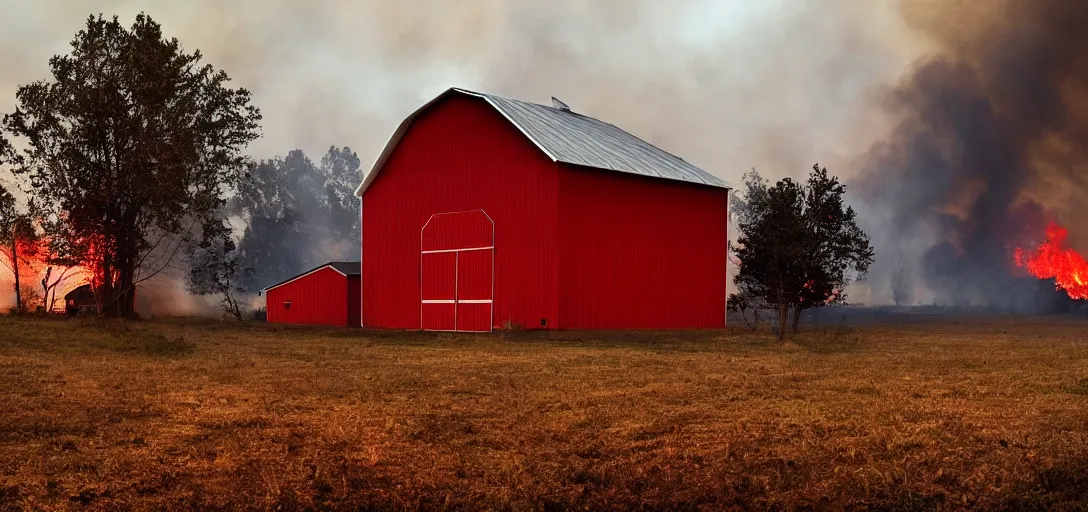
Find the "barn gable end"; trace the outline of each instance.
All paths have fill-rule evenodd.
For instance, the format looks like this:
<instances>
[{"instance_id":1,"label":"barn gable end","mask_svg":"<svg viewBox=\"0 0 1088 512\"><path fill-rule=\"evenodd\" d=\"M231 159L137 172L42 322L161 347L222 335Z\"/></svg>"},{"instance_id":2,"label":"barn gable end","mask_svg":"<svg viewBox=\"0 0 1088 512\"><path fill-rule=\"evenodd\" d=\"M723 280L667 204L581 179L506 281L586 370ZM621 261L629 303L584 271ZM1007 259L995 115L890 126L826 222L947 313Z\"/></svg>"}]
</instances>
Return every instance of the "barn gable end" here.
<instances>
[{"instance_id":1,"label":"barn gable end","mask_svg":"<svg viewBox=\"0 0 1088 512\"><path fill-rule=\"evenodd\" d=\"M553 162L575 166L606 170L728 189L730 185L713 175L611 124L573 112L568 108L556 108L452 87L422 106L407 117L397 128L355 192L360 197L383 169L393 150L418 117L438 103L453 95L479 98L494 109Z\"/></svg>"},{"instance_id":2,"label":"barn gable end","mask_svg":"<svg viewBox=\"0 0 1088 512\"><path fill-rule=\"evenodd\" d=\"M481 98L451 93L440 98L418 113L383 155L382 173L372 174L362 197L363 325L411 329L422 328L421 250L422 228L434 214L482 210L494 220L494 324L530 326L558 323L556 220L557 176L555 165L538 148Z\"/></svg>"}]
</instances>

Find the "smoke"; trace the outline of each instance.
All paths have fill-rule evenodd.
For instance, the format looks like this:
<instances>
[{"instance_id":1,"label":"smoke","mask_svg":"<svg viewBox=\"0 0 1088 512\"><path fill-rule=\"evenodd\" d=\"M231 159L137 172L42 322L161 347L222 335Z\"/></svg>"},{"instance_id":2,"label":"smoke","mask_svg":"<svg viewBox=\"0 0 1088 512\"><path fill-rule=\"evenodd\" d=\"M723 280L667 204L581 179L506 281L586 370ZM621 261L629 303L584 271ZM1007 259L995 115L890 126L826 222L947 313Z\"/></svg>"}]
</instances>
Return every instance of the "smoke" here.
<instances>
[{"instance_id":1,"label":"smoke","mask_svg":"<svg viewBox=\"0 0 1088 512\"><path fill-rule=\"evenodd\" d=\"M403 116L451 85L546 103L553 94L580 111L630 130L733 182L753 165L769 175L802 174L816 161L833 165L869 146L884 115L860 101L873 86L893 80L916 53L894 8L884 2L844 0L805 4L790 1L688 0L682 2L567 0L546 3L496 0L384 2L261 0L173 2L106 0L9 0L0 21L0 99L11 98L16 85L46 77L48 57L63 50L88 14L101 12L128 20L144 9L189 50L201 49L207 61L228 72L237 84L251 89L264 114L263 138L252 147L253 156L264 159L299 147L311 155L321 155L329 145L351 146L368 166Z\"/></svg>"},{"instance_id":2,"label":"smoke","mask_svg":"<svg viewBox=\"0 0 1088 512\"><path fill-rule=\"evenodd\" d=\"M876 284L893 270L887 265L898 253L914 264L911 273L919 279L915 291L926 298L942 302L1006 305L1018 281L1011 254L1014 246L1033 246L1042 239L1048 218L1069 226L1073 245L1088 250L1088 227L1081 221L1088 212L1088 144L1088 9L1082 3L1059 0L996 0L985 2L918 1L903 6L904 20L932 44L933 54L921 60L886 96L885 110L900 120L887 139L874 145L862 160L862 174L854 184L865 200L878 254L871 281Z\"/></svg>"},{"instance_id":3,"label":"smoke","mask_svg":"<svg viewBox=\"0 0 1088 512\"><path fill-rule=\"evenodd\" d=\"M150 14L188 50L201 49L208 61L252 91L264 114L263 137L249 149L255 158L270 158L298 148L315 157L332 145L352 147L368 167L404 116L451 85L544 103L555 95L578 111L620 126L735 184L751 166L767 177L803 176L815 161L846 178L879 253L865 286L850 295L863 302L890 302L889 281L897 256L907 262L916 300L997 304L1007 298L1018 274L1012 266L1011 248L1040 241L1051 217L1070 229L1070 245L1088 251L1088 229L1081 220L1088 210L1088 60L1088 8L1073 0L993 0L984 2L831 0L824 2L721 0L683 0L671 3L648 0L559 0L547 3L495 0L318 1L262 0L168 2L149 0L8 0L0 12L0 112L18 85L47 77L47 58L62 51L89 13L117 14L128 23L141 10ZM323 250L331 254L344 250L331 240Z\"/></svg>"},{"instance_id":4,"label":"smoke","mask_svg":"<svg viewBox=\"0 0 1088 512\"><path fill-rule=\"evenodd\" d=\"M142 316L175 316L190 317L194 316L219 318L223 316L223 311L220 306L218 297L193 295L187 292L184 285L184 277L176 274L156 276L137 285L135 304L135 311Z\"/></svg>"},{"instance_id":5,"label":"smoke","mask_svg":"<svg viewBox=\"0 0 1088 512\"><path fill-rule=\"evenodd\" d=\"M48 77L48 57L68 51L67 45L89 14L117 15L126 23L143 10L162 24L167 37L177 37L187 50L201 49L206 61L227 72L237 85L250 89L264 114L263 137L249 149L256 159L270 158L300 147L309 155L321 155L331 145L352 147L368 167L403 117L447 87L456 86L545 103L555 95L578 111L616 124L735 184L751 166L772 177L803 175L817 161L841 175L853 173L848 164L887 130L889 114L873 105L878 86L893 81L924 47L907 29L893 3L862 0L834 0L806 3L781 0L685 0L669 3L646 0L559 0L552 2L477 0L446 2L435 0L384 1L194 0L189 2L105 0L6 0L0 10L0 111L7 111L17 86ZM184 296L180 282L168 290ZM329 242L328 252L343 251Z\"/></svg>"}]
</instances>

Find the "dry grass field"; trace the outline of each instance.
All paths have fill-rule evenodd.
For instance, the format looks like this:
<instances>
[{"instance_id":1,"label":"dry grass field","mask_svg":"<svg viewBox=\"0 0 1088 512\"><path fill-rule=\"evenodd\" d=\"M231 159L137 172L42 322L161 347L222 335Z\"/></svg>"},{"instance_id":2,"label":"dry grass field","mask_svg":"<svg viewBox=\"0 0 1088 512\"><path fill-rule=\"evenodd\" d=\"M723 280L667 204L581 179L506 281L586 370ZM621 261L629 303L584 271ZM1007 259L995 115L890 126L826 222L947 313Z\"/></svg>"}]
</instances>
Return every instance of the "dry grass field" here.
<instances>
[{"instance_id":1,"label":"dry grass field","mask_svg":"<svg viewBox=\"0 0 1088 512\"><path fill-rule=\"evenodd\" d=\"M1022 317L955 319L906 325L811 329L785 344L741 328L709 333L516 333L470 336L238 325L200 321L109 322L2 317L0 329L0 510L106 509L376 509L380 510L741 509L1007 509L1086 510L1088 498L1088 322Z\"/></svg>"}]
</instances>

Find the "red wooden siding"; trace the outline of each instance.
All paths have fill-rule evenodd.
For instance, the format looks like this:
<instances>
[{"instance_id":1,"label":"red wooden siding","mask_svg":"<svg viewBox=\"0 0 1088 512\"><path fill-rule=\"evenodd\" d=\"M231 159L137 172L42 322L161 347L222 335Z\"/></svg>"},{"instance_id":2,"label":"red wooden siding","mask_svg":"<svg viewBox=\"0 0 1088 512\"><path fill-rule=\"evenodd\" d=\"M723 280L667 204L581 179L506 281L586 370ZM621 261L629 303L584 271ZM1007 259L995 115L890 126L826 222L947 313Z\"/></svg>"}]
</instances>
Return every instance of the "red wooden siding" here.
<instances>
[{"instance_id":1,"label":"red wooden siding","mask_svg":"<svg viewBox=\"0 0 1088 512\"><path fill-rule=\"evenodd\" d=\"M610 328L720 328L725 326L726 287L727 192L721 189L572 166L561 165L559 169L560 315L562 328L579 329Z\"/></svg>"},{"instance_id":2,"label":"red wooden siding","mask_svg":"<svg viewBox=\"0 0 1088 512\"><path fill-rule=\"evenodd\" d=\"M349 279L331 268L326 267L283 285L267 290L266 295L267 322L275 323L310 324L335 325L340 326L358 325L349 323L349 288ZM285 307L285 301L291 301L290 308Z\"/></svg>"},{"instance_id":3,"label":"red wooden siding","mask_svg":"<svg viewBox=\"0 0 1088 512\"><path fill-rule=\"evenodd\" d=\"M437 213L431 216L425 224L422 232L421 241L423 251L461 250L465 249L489 247L493 246L494 230L494 223L483 210L469 210L471 211Z\"/></svg>"},{"instance_id":4,"label":"red wooden siding","mask_svg":"<svg viewBox=\"0 0 1088 512\"><path fill-rule=\"evenodd\" d=\"M421 300L422 329L427 330L483 332L492 330L492 313L494 224L482 209L460 212L433 214L425 225L421 237Z\"/></svg>"},{"instance_id":5,"label":"red wooden siding","mask_svg":"<svg viewBox=\"0 0 1088 512\"><path fill-rule=\"evenodd\" d=\"M544 318L552 328L558 320L557 228L556 211L558 181L557 166L498 113L481 99L452 94L421 113L396 146L383 168L363 194L363 324L370 327L421 329L421 230L432 214L482 209L494 220L494 327L500 327L509 320L528 328L538 327ZM478 322L482 316L479 307L465 307L464 314ZM437 308L429 313L439 322L450 312Z\"/></svg>"}]
</instances>

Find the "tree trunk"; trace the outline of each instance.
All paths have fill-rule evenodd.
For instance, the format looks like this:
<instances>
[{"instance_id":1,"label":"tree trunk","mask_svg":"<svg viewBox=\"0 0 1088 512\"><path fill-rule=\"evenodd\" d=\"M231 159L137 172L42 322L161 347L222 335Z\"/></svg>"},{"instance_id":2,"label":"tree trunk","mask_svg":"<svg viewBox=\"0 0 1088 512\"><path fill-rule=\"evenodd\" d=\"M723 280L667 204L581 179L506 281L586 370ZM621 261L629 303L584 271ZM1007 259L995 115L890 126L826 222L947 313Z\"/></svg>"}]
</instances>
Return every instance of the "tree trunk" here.
<instances>
[{"instance_id":1,"label":"tree trunk","mask_svg":"<svg viewBox=\"0 0 1088 512\"><path fill-rule=\"evenodd\" d=\"M131 233L118 241L117 266L117 287L116 291L118 303L117 315L126 318L136 318L135 307L135 275L137 264L137 251ZM131 221L133 232L135 232L135 224Z\"/></svg>"},{"instance_id":2,"label":"tree trunk","mask_svg":"<svg viewBox=\"0 0 1088 512\"><path fill-rule=\"evenodd\" d=\"M134 276L135 270L131 265L127 264L118 269L118 279L116 292L118 296L117 300L118 304L117 315L126 318L136 318L134 305L135 301L134 284Z\"/></svg>"},{"instance_id":3,"label":"tree trunk","mask_svg":"<svg viewBox=\"0 0 1088 512\"><path fill-rule=\"evenodd\" d=\"M41 283L43 287L42 306L42 313L48 313L49 309L49 301L50 293L49 278L52 272L52 267L48 267L46 271L46 276L42 279Z\"/></svg>"},{"instance_id":4,"label":"tree trunk","mask_svg":"<svg viewBox=\"0 0 1088 512\"><path fill-rule=\"evenodd\" d=\"M779 303L778 309L779 307L778 337L779 341L784 340L785 336L786 329L786 325L788 321L788 305L783 301Z\"/></svg>"},{"instance_id":5,"label":"tree trunk","mask_svg":"<svg viewBox=\"0 0 1088 512\"><path fill-rule=\"evenodd\" d=\"M17 314L22 312L22 302L20 286L20 280L19 259L17 251L17 233L14 227L11 236L11 257L14 275L14 281L16 302L15 305Z\"/></svg>"},{"instance_id":6,"label":"tree trunk","mask_svg":"<svg viewBox=\"0 0 1088 512\"><path fill-rule=\"evenodd\" d=\"M792 324L792 329L795 333L798 331L799 319L803 310L799 307L795 307Z\"/></svg>"},{"instance_id":7,"label":"tree trunk","mask_svg":"<svg viewBox=\"0 0 1088 512\"><path fill-rule=\"evenodd\" d=\"M101 272L100 283L97 287L96 299L99 307L99 314L105 316L113 316L116 308L116 299L114 293L112 258L108 253L103 258L99 272Z\"/></svg>"},{"instance_id":8,"label":"tree trunk","mask_svg":"<svg viewBox=\"0 0 1088 512\"><path fill-rule=\"evenodd\" d=\"M228 313L232 315L237 321L242 322L242 316L238 299L234 298L229 292L225 294L228 309Z\"/></svg>"}]
</instances>

